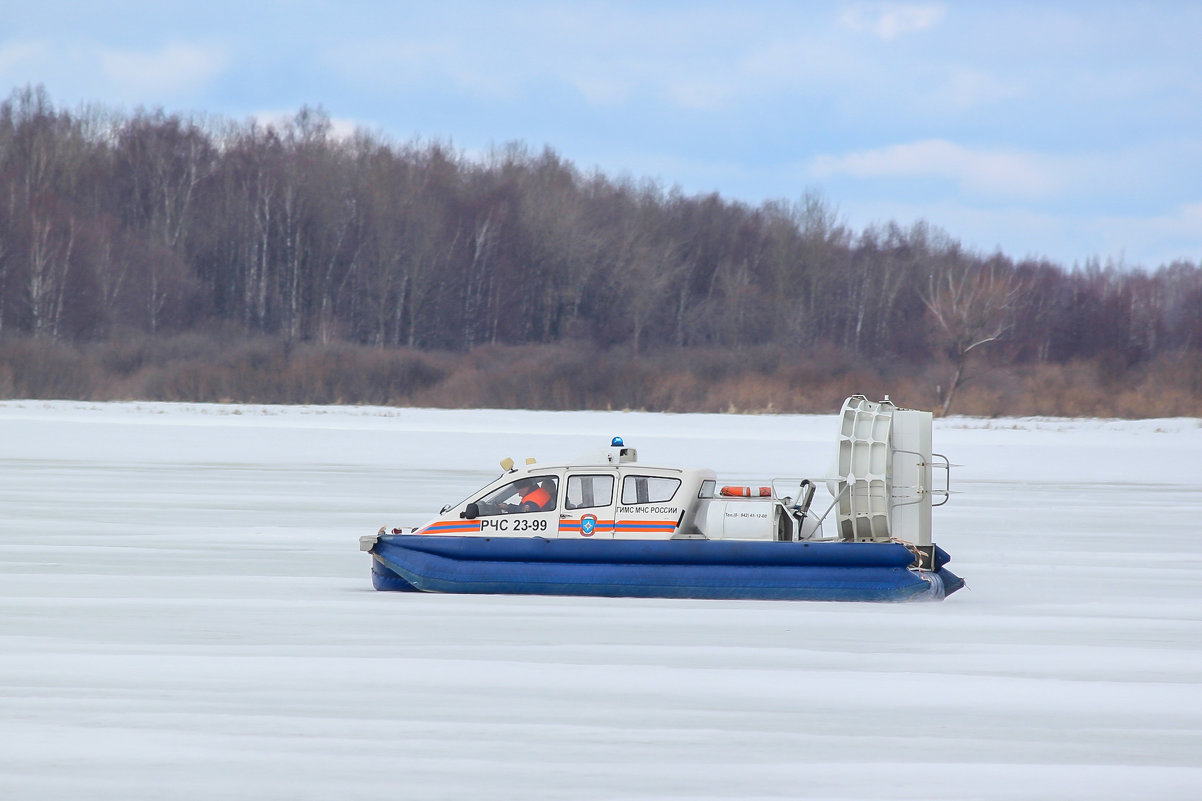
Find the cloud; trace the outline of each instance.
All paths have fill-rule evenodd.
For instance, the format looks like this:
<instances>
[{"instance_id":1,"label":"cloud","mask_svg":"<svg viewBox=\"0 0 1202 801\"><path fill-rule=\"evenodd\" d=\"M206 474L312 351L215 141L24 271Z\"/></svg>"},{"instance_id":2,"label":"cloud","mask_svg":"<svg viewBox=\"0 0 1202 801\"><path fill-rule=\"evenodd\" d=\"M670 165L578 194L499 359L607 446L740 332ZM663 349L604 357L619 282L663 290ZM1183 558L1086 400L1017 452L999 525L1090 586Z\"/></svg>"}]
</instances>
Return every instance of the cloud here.
<instances>
[{"instance_id":1,"label":"cloud","mask_svg":"<svg viewBox=\"0 0 1202 801\"><path fill-rule=\"evenodd\" d=\"M107 78L118 86L118 92L125 95L141 98L148 94L157 96L202 87L224 72L231 61L224 48L175 43L152 51L137 51L101 49L98 53L101 69Z\"/></svg>"},{"instance_id":2,"label":"cloud","mask_svg":"<svg viewBox=\"0 0 1202 801\"><path fill-rule=\"evenodd\" d=\"M1184 204L1179 208L1176 218L1181 222L1183 229L1195 232L1202 231L1202 201L1194 203Z\"/></svg>"},{"instance_id":3,"label":"cloud","mask_svg":"<svg viewBox=\"0 0 1202 801\"><path fill-rule=\"evenodd\" d=\"M46 55L48 48L44 42L22 41L3 43L0 47L0 76L5 76L11 73L18 73L22 70L33 66Z\"/></svg>"},{"instance_id":4,"label":"cloud","mask_svg":"<svg viewBox=\"0 0 1202 801\"><path fill-rule=\"evenodd\" d=\"M1153 269L1180 259L1202 264L1202 202L1183 204L1158 213L1102 214L1082 213L1073 209L1037 209L1021 204L1015 205L975 204L951 201L925 203L874 199L840 203L840 210L846 214L848 224L854 231L892 220L904 226L922 220L935 225L973 252L987 254L999 250L1013 258L1046 258L1067 268L1093 257L1103 262L1109 259L1131 266Z\"/></svg>"},{"instance_id":5,"label":"cloud","mask_svg":"<svg viewBox=\"0 0 1202 801\"><path fill-rule=\"evenodd\" d=\"M1161 213L1114 215L1087 215L1063 214L1054 218L1063 232L1073 232L1078 240L1073 260L1096 256L1102 259L1111 258L1127 265L1153 269L1180 260L1202 263L1202 209L1202 203L1194 202L1167 208Z\"/></svg>"},{"instance_id":6,"label":"cloud","mask_svg":"<svg viewBox=\"0 0 1202 801\"><path fill-rule=\"evenodd\" d=\"M962 190L980 195L1033 198L1050 196L1063 190L1069 178L1065 166L1051 157L1011 150L970 149L944 140L934 139L905 144L900 144L838 156L823 155L815 159L812 166L813 173L820 178L843 175L859 178L896 178L935 179L953 182Z\"/></svg>"},{"instance_id":7,"label":"cloud","mask_svg":"<svg viewBox=\"0 0 1202 801\"><path fill-rule=\"evenodd\" d=\"M841 23L855 32L868 33L887 41L931 28L942 20L946 10L941 4L867 3L856 3L845 10L841 17Z\"/></svg>"},{"instance_id":8,"label":"cloud","mask_svg":"<svg viewBox=\"0 0 1202 801\"><path fill-rule=\"evenodd\" d=\"M1187 260L1202 264L1202 202L1184 203L1163 214L1145 217L1103 218L1099 220L1098 231L1099 236L1107 236L1113 241L1112 248L1120 252L1137 254L1132 261L1143 266L1152 267L1170 263L1175 260Z\"/></svg>"},{"instance_id":9,"label":"cloud","mask_svg":"<svg viewBox=\"0 0 1202 801\"><path fill-rule=\"evenodd\" d=\"M632 84L629 80L610 76L586 74L573 78L571 84L591 106L617 106L624 102L628 99L633 88Z\"/></svg>"},{"instance_id":10,"label":"cloud","mask_svg":"<svg viewBox=\"0 0 1202 801\"><path fill-rule=\"evenodd\" d=\"M935 78L929 91L929 98L935 107L946 109L953 113L963 113L976 108L1007 101L1014 101L1022 98L1025 92L1019 80L1009 76L1005 77L969 67L955 66L944 70L941 75Z\"/></svg>"},{"instance_id":11,"label":"cloud","mask_svg":"<svg viewBox=\"0 0 1202 801\"><path fill-rule=\"evenodd\" d=\"M663 90L667 97L679 108L696 111L718 111L727 106L737 93L737 87L724 81L712 78L682 76L665 84Z\"/></svg>"},{"instance_id":12,"label":"cloud","mask_svg":"<svg viewBox=\"0 0 1202 801\"><path fill-rule=\"evenodd\" d=\"M523 57L504 58L496 43L485 39L476 44L471 38L446 35L419 37L386 34L327 46L319 52L323 67L358 86L371 86L420 90L424 88L450 89L484 100L510 100L523 85L537 76L537 72L528 67Z\"/></svg>"},{"instance_id":13,"label":"cloud","mask_svg":"<svg viewBox=\"0 0 1202 801\"><path fill-rule=\"evenodd\" d=\"M361 129L370 131L377 126L367 121L343 117L332 117L326 116L330 125L329 132L330 137L336 140L349 140L357 131ZM264 109L253 113L249 116L261 126L282 129L286 128L296 120L298 114L298 110L272 110Z\"/></svg>"},{"instance_id":14,"label":"cloud","mask_svg":"<svg viewBox=\"0 0 1202 801\"><path fill-rule=\"evenodd\" d=\"M770 94L751 57L774 42L777 29L763 22L763 12L753 7L741 13L713 8L668 9L584 4L519 15L508 9L486 9L466 20L448 20L435 26L439 16L425 21L427 26L450 32L403 31L368 35L322 48L319 54L326 69L356 83L390 89L432 87L487 101L528 102L530 97L544 98L566 89L593 108L610 109L651 99L688 111L728 110L735 99L754 91Z\"/></svg>"}]
</instances>

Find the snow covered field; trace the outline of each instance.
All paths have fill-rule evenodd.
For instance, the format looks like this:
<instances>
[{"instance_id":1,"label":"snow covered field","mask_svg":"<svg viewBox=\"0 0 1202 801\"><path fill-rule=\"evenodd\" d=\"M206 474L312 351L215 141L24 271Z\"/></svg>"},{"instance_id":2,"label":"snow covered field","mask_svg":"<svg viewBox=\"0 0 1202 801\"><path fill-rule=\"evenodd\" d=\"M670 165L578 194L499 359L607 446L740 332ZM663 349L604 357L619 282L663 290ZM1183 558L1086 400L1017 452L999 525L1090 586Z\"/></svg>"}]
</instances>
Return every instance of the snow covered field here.
<instances>
[{"instance_id":1,"label":"snow covered field","mask_svg":"<svg viewBox=\"0 0 1202 801\"><path fill-rule=\"evenodd\" d=\"M1202 793L1202 427L1201 421L937 420L934 446L957 463L952 504L935 511L936 537L969 587L940 604L893 605L410 595L374 592L356 538L383 525L417 524L495 475L498 458L534 455L545 461L596 451L620 433L645 461L709 464L728 477L825 474L834 448L835 418L78 403L0 402L0 799L846 799L1198 799Z\"/></svg>"}]
</instances>

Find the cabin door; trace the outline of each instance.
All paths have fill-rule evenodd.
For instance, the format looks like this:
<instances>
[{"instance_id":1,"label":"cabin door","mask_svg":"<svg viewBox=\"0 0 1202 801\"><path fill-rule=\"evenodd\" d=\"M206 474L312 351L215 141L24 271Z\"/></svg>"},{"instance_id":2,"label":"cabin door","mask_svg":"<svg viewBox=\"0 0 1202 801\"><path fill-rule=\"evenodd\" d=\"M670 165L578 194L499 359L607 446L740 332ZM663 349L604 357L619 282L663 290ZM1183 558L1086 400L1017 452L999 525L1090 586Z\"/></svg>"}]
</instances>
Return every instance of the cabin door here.
<instances>
[{"instance_id":1,"label":"cabin door","mask_svg":"<svg viewBox=\"0 0 1202 801\"><path fill-rule=\"evenodd\" d=\"M491 491L475 503L480 534L485 536L556 537L560 506L558 502L561 484L561 476L553 473L542 474L532 473L520 477Z\"/></svg>"},{"instance_id":2,"label":"cabin door","mask_svg":"<svg viewBox=\"0 0 1202 801\"><path fill-rule=\"evenodd\" d=\"M569 473L566 478L564 500L559 517L559 537L577 539L612 539L614 534L616 473L591 473Z\"/></svg>"},{"instance_id":3,"label":"cabin door","mask_svg":"<svg viewBox=\"0 0 1202 801\"><path fill-rule=\"evenodd\" d=\"M686 499L677 496L681 493L682 479L674 476L628 473L621 478L615 526L616 537L622 539L668 539L675 533L684 516Z\"/></svg>"}]
</instances>

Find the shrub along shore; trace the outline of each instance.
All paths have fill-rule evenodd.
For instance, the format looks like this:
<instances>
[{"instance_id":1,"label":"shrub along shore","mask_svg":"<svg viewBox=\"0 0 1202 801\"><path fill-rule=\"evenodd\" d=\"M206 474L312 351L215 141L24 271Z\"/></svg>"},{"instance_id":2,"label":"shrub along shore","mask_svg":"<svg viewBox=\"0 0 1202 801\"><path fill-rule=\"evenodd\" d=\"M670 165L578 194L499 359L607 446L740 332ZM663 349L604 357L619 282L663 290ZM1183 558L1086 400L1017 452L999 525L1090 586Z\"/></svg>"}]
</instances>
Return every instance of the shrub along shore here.
<instances>
[{"instance_id":1,"label":"shrub along shore","mask_svg":"<svg viewBox=\"0 0 1202 801\"><path fill-rule=\"evenodd\" d=\"M466 351L425 351L346 344L292 344L272 338L247 339L188 335L83 344L11 337L0 340L0 399L21 399L379 405L452 408L519 408L557 410L621 409L678 412L768 413L828 413L848 394L889 395L899 404L937 410L950 364L910 364L896 360L875 363L832 347L800 352L772 345L738 350L664 348L635 355L626 349L602 349L586 344L482 346ZM1139 367L1119 370L1106 359L982 368L961 388L951 413L981 416L1202 417L1202 353L1165 354Z\"/></svg>"}]
</instances>

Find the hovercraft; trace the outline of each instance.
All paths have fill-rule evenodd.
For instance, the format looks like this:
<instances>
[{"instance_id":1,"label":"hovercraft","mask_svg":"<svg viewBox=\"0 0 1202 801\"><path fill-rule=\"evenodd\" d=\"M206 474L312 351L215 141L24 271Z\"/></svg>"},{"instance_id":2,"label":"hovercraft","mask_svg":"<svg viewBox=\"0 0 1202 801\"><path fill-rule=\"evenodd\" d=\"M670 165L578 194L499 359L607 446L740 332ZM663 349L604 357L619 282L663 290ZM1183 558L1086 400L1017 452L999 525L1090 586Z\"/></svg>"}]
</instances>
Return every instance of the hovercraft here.
<instances>
[{"instance_id":1,"label":"hovercraft","mask_svg":"<svg viewBox=\"0 0 1202 801\"><path fill-rule=\"evenodd\" d=\"M857 395L846 399L840 413L835 476L828 478L774 479L755 485L721 485L713 470L654 466L638 462L637 451L616 436L602 456L568 464L542 465L529 458L521 468L505 458L502 475L426 524L409 530L384 528L360 539L360 549L371 554L373 586L382 591L728 599L855 601L940 600L964 586L963 580L945 567L950 556L932 541L932 510L950 499L950 462L932 451L932 414ZM820 515L812 506L820 485L831 499Z\"/></svg>"}]
</instances>

